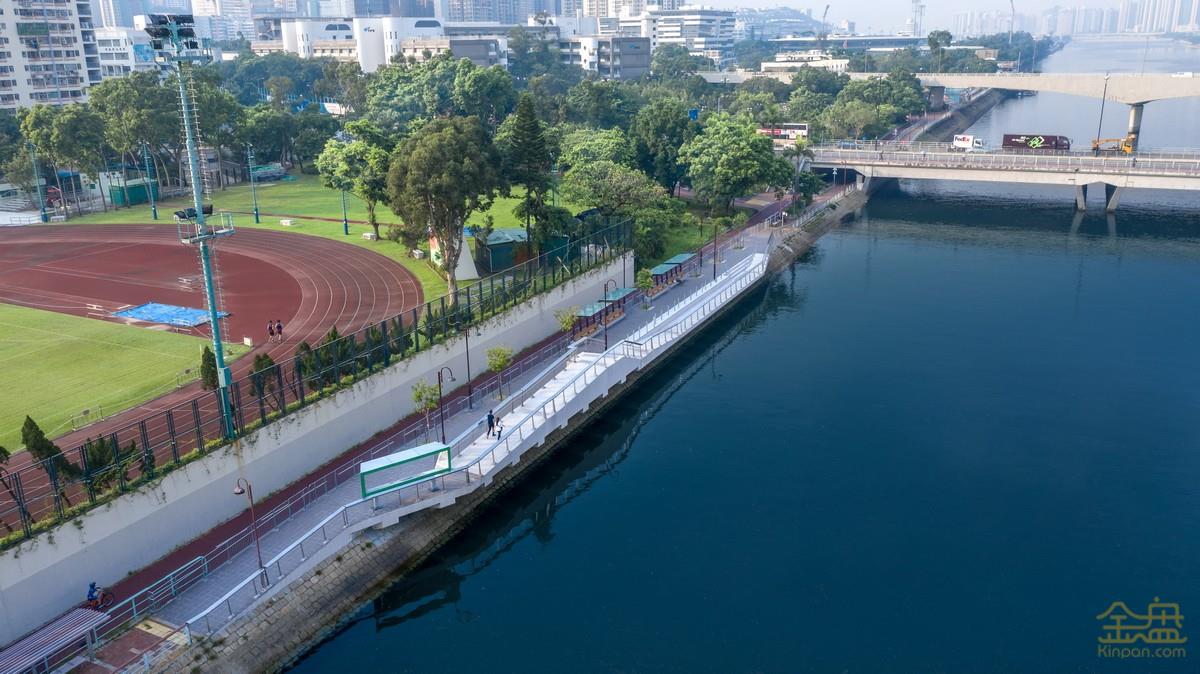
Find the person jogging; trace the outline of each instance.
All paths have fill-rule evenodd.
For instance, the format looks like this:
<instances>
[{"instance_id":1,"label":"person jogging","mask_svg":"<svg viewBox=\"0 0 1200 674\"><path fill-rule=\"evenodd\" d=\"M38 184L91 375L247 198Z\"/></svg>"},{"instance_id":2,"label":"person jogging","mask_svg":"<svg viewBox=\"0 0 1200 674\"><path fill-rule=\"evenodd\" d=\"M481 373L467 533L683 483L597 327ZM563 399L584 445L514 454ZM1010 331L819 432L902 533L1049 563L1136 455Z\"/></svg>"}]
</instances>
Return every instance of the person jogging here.
<instances>
[{"instance_id":1,"label":"person jogging","mask_svg":"<svg viewBox=\"0 0 1200 674\"><path fill-rule=\"evenodd\" d=\"M276 319L275 326L275 333L277 337L278 341L282 343L284 339L284 328L283 324L280 320Z\"/></svg>"}]
</instances>

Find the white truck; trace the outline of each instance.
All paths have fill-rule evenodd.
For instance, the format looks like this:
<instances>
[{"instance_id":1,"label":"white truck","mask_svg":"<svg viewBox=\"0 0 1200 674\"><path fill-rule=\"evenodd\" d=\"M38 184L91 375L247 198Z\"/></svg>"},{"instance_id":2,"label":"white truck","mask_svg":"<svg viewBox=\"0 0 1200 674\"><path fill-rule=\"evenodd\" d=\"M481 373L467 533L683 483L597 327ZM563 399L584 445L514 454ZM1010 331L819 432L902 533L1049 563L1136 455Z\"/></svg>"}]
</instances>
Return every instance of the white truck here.
<instances>
[{"instance_id":1,"label":"white truck","mask_svg":"<svg viewBox=\"0 0 1200 674\"><path fill-rule=\"evenodd\" d=\"M952 148L957 150L968 151L981 151L986 147L982 137L971 135L953 135Z\"/></svg>"}]
</instances>

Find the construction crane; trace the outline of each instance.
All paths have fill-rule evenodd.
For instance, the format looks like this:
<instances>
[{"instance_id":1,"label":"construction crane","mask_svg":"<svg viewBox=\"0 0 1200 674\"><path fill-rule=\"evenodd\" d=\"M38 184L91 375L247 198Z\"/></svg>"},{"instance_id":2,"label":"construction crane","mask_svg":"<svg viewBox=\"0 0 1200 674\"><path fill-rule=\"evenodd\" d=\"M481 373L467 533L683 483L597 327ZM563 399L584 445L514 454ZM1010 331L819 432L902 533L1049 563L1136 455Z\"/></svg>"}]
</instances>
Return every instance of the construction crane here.
<instances>
[{"instance_id":1,"label":"construction crane","mask_svg":"<svg viewBox=\"0 0 1200 674\"><path fill-rule=\"evenodd\" d=\"M1016 19L1015 5L1014 0L1010 0L1010 8L1011 12L1010 21L1010 27L1008 37L1008 45L1011 46L1012 44L1014 30Z\"/></svg>"},{"instance_id":2,"label":"construction crane","mask_svg":"<svg viewBox=\"0 0 1200 674\"><path fill-rule=\"evenodd\" d=\"M1133 135L1120 138L1097 139L1092 141L1092 148L1094 152L1098 153L1105 150L1113 150L1125 154L1134 154L1134 143L1135 138ZM1113 147L1104 147L1110 143Z\"/></svg>"},{"instance_id":3,"label":"construction crane","mask_svg":"<svg viewBox=\"0 0 1200 674\"><path fill-rule=\"evenodd\" d=\"M830 6L828 3L824 9L817 35L818 41L818 48L822 51L824 51L826 46L826 40L829 32L826 20Z\"/></svg>"}]
</instances>

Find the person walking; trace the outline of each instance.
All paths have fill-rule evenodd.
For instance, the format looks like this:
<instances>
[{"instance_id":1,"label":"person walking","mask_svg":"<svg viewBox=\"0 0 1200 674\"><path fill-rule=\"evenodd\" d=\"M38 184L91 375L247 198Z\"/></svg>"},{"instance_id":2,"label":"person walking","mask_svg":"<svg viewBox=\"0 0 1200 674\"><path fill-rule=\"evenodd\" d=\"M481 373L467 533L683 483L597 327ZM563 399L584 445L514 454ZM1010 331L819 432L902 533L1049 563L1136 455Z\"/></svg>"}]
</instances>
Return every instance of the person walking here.
<instances>
[{"instance_id":1,"label":"person walking","mask_svg":"<svg viewBox=\"0 0 1200 674\"><path fill-rule=\"evenodd\" d=\"M495 418L492 410L489 410L486 418L487 422L487 437L491 437L494 431L495 427Z\"/></svg>"},{"instance_id":2,"label":"person walking","mask_svg":"<svg viewBox=\"0 0 1200 674\"><path fill-rule=\"evenodd\" d=\"M277 336L278 341L282 344L284 338L284 334L283 332L284 328L283 324L280 320L276 319L275 328L275 332Z\"/></svg>"},{"instance_id":3,"label":"person walking","mask_svg":"<svg viewBox=\"0 0 1200 674\"><path fill-rule=\"evenodd\" d=\"M268 335L268 342L275 342L275 330L274 323L269 320L267 325Z\"/></svg>"}]
</instances>

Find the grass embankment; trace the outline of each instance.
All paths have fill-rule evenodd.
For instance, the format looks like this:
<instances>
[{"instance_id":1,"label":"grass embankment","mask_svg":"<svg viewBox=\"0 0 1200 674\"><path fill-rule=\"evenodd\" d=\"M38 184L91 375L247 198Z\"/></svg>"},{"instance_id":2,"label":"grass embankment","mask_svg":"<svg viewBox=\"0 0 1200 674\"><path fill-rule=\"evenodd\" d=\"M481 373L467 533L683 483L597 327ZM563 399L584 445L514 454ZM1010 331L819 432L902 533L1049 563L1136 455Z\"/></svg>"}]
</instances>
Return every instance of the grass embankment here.
<instances>
[{"instance_id":1,"label":"grass embankment","mask_svg":"<svg viewBox=\"0 0 1200 674\"><path fill-rule=\"evenodd\" d=\"M14 451L21 446L20 431L25 415L33 417L50 438L71 430L71 419L87 408L91 417L107 416L149 400L196 378L204 338L27 308L0 303L0 371L4 372L5 386L0 387L0 445ZM242 345L227 345L228 353L235 357L246 353Z\"/></svg>"},{"instance_id":2,"label":"grass embankment","mask_svg":"<svg viewBox=\"0 0 1200 674\"><path fill-rule=\"evenodd\" d=\"M427 299L437 298L447 291L446 282L426 260L413 259L400 244L388 240L368 241L361 235L372 230L366 223L367 211L364 203L349 193L346 199L347 217L351 220L348 237L343 230L341 193L321 185L319 177L311 175L298 175L295 180L260 184L256 187L261 223L255 224L251 215L235 215L235 226L266 229L318 236L370 249L398 262L415 275L420 282ZM140 205L132 208L91 214L70 219L70 224L116 224L152 221L149 205ZM241 213L253 213L253 200L249 184L242 184L223 189L214 189L212 199L215 209ZM470 224L482 224L486 215L491 215L496 228L518 227L523 225L512 212L522 195L518 189L513 197L497 199L488 213L478 213L470 219ZM160 222L172 222L171 213L191 205L190 199L177 198L162 201L159 205ZM387 225L399 221L384 203L376 207L382 235L386 235ZM292 227L284 227L279 224L281 218L292 218Z\"/></svg>"}]
</instances>

